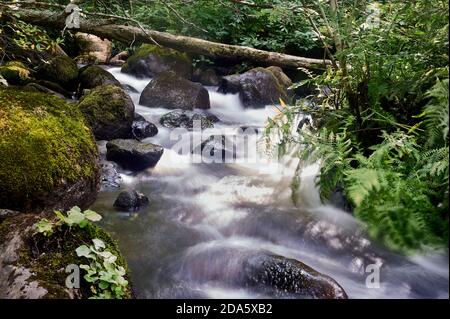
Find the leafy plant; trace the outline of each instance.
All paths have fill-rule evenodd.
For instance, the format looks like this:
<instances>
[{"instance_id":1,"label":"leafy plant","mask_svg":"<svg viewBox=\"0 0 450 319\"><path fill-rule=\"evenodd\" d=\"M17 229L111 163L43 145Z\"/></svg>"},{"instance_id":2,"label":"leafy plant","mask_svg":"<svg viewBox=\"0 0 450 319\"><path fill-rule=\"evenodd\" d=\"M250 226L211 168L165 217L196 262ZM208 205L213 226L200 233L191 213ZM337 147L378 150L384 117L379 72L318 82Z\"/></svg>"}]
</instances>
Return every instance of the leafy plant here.
<instances>
[{"instance_id":1,"label":"leafy plant","mask_svg":"<svg viewBox=\"0 0 450 319\"><path fill-rule=\"evenodd\" d=\"M105 243L101 240L96 238L92 240L93 244L89 246L83 245L76 249L77 256L86 258L90 260L90 264L83 264L79 266L86 271L84 278L87 282L91 284L91 290L94 295L93 299L121 299L127 293L128 281L124 278L126 271L123 267L116 264L117 256L113 255L110 251L105 250Z\"/></svg>"},{"instance_id":2,"label":"leafy plant","mask_svg":"<svg viewBox=\"0 0 450 319\"><path fill-rule=\"evenodd\" d=\"M55 229L55 228L59 228L63 225L66 225L70 227L77 227L84 228L89 222L93 221L93 222L101 220L101 215L91 210L85 210L83 213L78 206L75 206L69 210L65 216L61 211L55 211L56 219L51 221L45 218L42 219L34 225L37 231L47 237L52 235Z\"/></svg>"}]
</instances>

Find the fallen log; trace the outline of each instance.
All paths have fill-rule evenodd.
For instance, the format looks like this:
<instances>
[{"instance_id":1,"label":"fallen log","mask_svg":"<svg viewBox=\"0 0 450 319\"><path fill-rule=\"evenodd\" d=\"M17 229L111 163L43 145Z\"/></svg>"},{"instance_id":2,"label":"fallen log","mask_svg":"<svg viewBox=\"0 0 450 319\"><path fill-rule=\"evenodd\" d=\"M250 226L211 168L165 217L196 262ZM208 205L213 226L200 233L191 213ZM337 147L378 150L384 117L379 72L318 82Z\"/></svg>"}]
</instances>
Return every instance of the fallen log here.
<instances>
[{"instance_id":1,"label":"fallen log","mask_svg":"<svg viewBox=\"0 0 450 319\"><path fill-rule=\"evenodd\" d=\"M133 42L152 43L156 42L162 46L193 54L203 55L215 58L241 59L255 62L261 65L273 65L285 68L295 69L299 68L318 69L324 69L327 65L331 65L331 61L318 59L314 59L272 52L241 46L224 44L191 37L175 35L168 33L117 23L120 18L92 18L96 14L92 13L85 17L81 17L80 22L80 27L77 31L93 34L103 38L112 39L129 44ZM47 10L19 7L14 10L18 19L31 24L45 27L61 29L65 28L66 13Z\"/></svg>"}]
</instances>

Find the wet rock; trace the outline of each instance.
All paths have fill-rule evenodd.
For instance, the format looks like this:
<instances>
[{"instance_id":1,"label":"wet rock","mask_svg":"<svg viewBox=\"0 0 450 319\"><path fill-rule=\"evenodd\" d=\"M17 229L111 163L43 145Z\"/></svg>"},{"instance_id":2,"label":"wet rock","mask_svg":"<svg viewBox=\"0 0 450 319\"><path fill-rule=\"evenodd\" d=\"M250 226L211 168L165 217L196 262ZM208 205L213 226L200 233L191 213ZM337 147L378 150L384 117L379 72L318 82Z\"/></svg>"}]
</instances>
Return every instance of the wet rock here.
<instances>
[{"instance_id":1,"label":"wet rock","mask_svg":"<svg viewBox=\"0 0 450 319\"><path fill-rule=\"evenodd\" d=\"M171 71L175 73L179 76L186 79L190 79L192 72L192 62L186 53L182 53L178 51L149 44L144 44L131 56L127 60L122 68L122 72L133 75L137 77L154 77L162 72Z\"/></svg>"},{"instance_id":2,"label":"wet rock","mask_svg":"<svg viewBox=\"0 0 450 319\"><path fill-rule=\"evenodd\" d=\"M194 82L198 82L206 86L217 86L220 84L221 78L222 77L218 76L214 69L210 68L204 70L200 69L196 69L193 73L192 79Z\"/></svg>"},{"instance_id":3,"label":"wet rock","mask_svg":"<svg viewBox=\"0 0 450 319\"><path fill-rule=\"evenodd\" d=\"M210 109L210 101L208 91L201 85L182 78L171 72L165 72L157 75L146 87L141 94L139 104L150 107L190 110L195 108L202 109Z\"/></svg>"},{"instance_id":4,"label":"wet rock","mask_svg":"<svg viewBox=\"0 0 450 319\"><path fill-rule=\"evenodd\" d=\"M139 93L139 91L135 88L132 86L128 84L122 84L122 88L128 92L135 93Z\"/></svg>"},{"instance_id":5,"label":"wet rock","mask_svg":"<svg viewBox=\"0 0 450 319\"><path fill-rule=\"evenodd\" d=\"M77 65L74 60L66 56L59 56L52 59L47 62L43 62L37 69L37 78L48 81L56 83L60 85L65 89L72 92L76 90L78 82L78 69Z\"/></svg>"},{"instance_id":6,"label":"wet rock","mask_svg":"<svg viewBox=\"0 0 450 319\"><path fill-rule=\"evenodd\" d=\"M223 77L218 89L219 92L224 93L239 93L240 101L247 107L261 107L268 105L279 104L279 99L287 100L287 93L272 72L262 68L256 68L241 74L227 76Z\"/></svg>"},{"instance_id":7,"label":"wet rock","mask_svg":"<svg viewBox=\"0 0 450 319\"><path fill-rule=\"evenodd\" d=\"M135 114L135 118L132 124L132 134L134 139L141 140L150 137L152 137L158 134L158 128L152 123L148 122L145 118L138 114Z\"/></svg>"},{"instance_id":8,"label":"wet rock","mask_svg":"<svg viewBox=\"0 0 450 319\"><path fill-rule=\"evenodd\" d=\"M118 196L113 205L117 209L123 211L137 211L143 206L147 205L150 202L147 196L135 190L128 190L126 191L122 191Z\"/></svg>"},{"instance_id":9,"label":"wet rock","mask_svg":"<svg viewBox=\"0 0 450 319\"><path fill-rule=\"evenodd\" d=\"M86 89L92 89L98 86L105 85L112 85L116 86L121 87L120 82L110 73L101 67L92 65L90 66L84 67L80 69L79 76L79 86L78 91L81 92Z\"/></svg>"},{"instance_id":10,"label":"wet rock","mask_svg":"<svg viewBox=\"0 0 450 319\"><path fill-rule=\"evenodd\" d=\"M265 68L269 71L276 77L279 83L283 88L288 89L293 83L291 79L286 75L280 67L275 66L271 66L267 68Z\"/></svg>"},{"instance_id":11,"label":"wet rock","mask_svg":"<svg viewBox=\"0 0 450 319\"><path fill-rule=\"evenodd\" d=\"M106 163L102 163L101 183L102 189L113 188L119 188L122 181L122 179L120 175L113 164L105 162Z\"/></svg>"},{"instance_id":12,"label":"wet rock","mask_svg":"<svg viewBox=\"0 0 450 319\"><path fill-rule=\"evenodd\" d=\"M97 63L101 63L103 64L108 62L110 58L112 50L112 43L107 39L101 39L100 37L90 34L79 32L75 34L75 41L78 47L80 56L88 57L91 61L94 58Z\"/></svg>"},{"instance_id":13,"label":"wet rock","mask_svg":"<svg viewBox=\"0 0 450 319\"><path fill-rule=\"evenodd\" d=\"M92 129L96 138L100 140L110 140L120 138L127 138L131 136L131 131L134 115L134 105L129 95L123 91L120 87L112 85L99 86L91 90L88 94L84 95L78 105L79 108L85 117Z\"/></svg>"},{"instance_id":14,"label":"wet rock","mask_svg":"<svg viewBox=\"0 0 450 319\"><path fill-rule=\"evenodd\" d=\"M248 286L256 287L272 291L279 297L292 297L322 299L346 299L347 295L343 288L332 278L320 273L308 266L296 260L275 255L265 254L252 255L244 261L244 272Z\"/></svg>"},{"instance_id":15,"label":"wet rock","mask_svg":"<svg viewBox=\"0 0 450 319\"><path fill-rule=\"evenodd\" d=\"M213 122L219 120L213 115L204 115L199 113L195 113L188 111L176 110L165 114L160 118L160 123L164 126L168 128L178 128L193 129L195 122L193 121L199 121L201 129L204 129L213 127Z\"/></svg>"},{"instance_id":16,"label":"wet rock","mask_svg":"<svg viewBox=\"0 0 450 319\"><path fill-rule=\"evenodd\" d=\"M128 169L134 171L138 171L155 166L162 156L164 150L161 146L149 143L144 143L134 140L129 140L117 139L108 142L106 145L107 148L106 159L117 163L125 169Z\"/></svg>"}]
</instances>

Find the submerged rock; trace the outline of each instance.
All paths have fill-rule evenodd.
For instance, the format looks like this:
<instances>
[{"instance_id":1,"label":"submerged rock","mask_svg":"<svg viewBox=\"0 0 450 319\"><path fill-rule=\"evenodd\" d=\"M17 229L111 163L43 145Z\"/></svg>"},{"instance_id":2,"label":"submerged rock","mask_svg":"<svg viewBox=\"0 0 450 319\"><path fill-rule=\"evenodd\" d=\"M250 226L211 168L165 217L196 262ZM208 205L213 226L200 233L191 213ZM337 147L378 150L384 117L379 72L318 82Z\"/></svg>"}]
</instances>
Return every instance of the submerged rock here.
<instances>
[{"instance_id":1,"label":"submerged rock","mask_svg":"<svg viewBox=\"0 0 450 319\"><path fill-rule=\"evenodd\" d=\"M83 90L88 89L92 89L98 86L105 85L112 85L116 86L121 87L120 82L110 73L104 69L98 66L88 66L81 69L79 73L79 86L78 91L80 94Z\"/></svg>"},{"instance_id":2,"label":"submerged rock","mask_svg":"<svg viewBox=\"0 0 450 319\"><path fill-rule=\"evenodd\" d=\"M164 126L168 128L178 128L193 129L195 121L199 121L201 129L204 129L214 127L213 122L217 122L219 120L214 115L208 114L203 114L180 110L176 110L165 114L160 118L160 123Z\"/></svg>"},{"instance_id":3,"label":"submerged rock","mask_svg":"<svg viewBox=\"0 0 450 319\"><path fill-rule=\"evenodd\" d=\"M125 191L122 191L118 196L113 205L116 209L124 211L137 211L143 206L148 204L149 200L147 196L135 190L129 190Z\"/></svg>"},{"instance_id":4,"label":"submerged rock","mask_svg":"<svg viewBox=\"0 0 450 319\"><path fill-rule=\"evenodd\" d=\"M63 100L52 95L21 90L10 87L0 87L0 207L31 212L39 212L43 210L64 209L77 205L83 207L90 205L94 200L98 190L100 174L99 173L97 145L79 110Z\"/></svg>"},{"instance_id":5,"label":"submerged rock","mask_svg":"<svg viewBox=\"0 0 450 319\"><path fill-rule=\"evenodd\" d=\"M268 290L273 290L278 297L289 297L296 296L302 298L325 299L346 299L347 295L343 288L332 278L320 273L299 261L275 255L266 254L252 255L244 261L244 272L247 285Z\"/></svg>"},{"instance_id":6,"label":"submerged rock","mask_svg":"<svg viewBox=\"0 0 450 319\"><path fill-rule=\"evenodd\" d=\"M74 60L66 56L59 56L52 59L47 62L43 62L37 69L37 77L40 79L50 81L58 84L62 86L63 88L72 92L76 90L78 81L78 69L77 65Z\"/></svg>"},{"instance_id":7,"label":"submerged rock","mask_svg":"<svg viewBox=\"0 0 450 319\"><path fill-rule=\"evenodd\" d=\"M287 94L286 90L278 81L274 74L266 69L262 68L256 68L241 74L227 76L223 77L218 89L219 92L224 93L238 93L241 101L247 107L261 107L268 105L279 104L279 99L287 100Z\"/></svg>"},{"instance_id":8,"label":"submerged rock","mask_svg":"<svg viewBox=\"0 0 450 319\"><path fill-rule=\"evenodd\" d=\"M139 104L150 107L176 109L191 110L195 108L204 109L210 109L210 101L208 91L201 85L182 78L171 72L164 72L156 76L145 88L141 94Z\"/></svg>"},{"instance_id":9,"label":"submerged rock","mask_svg":"<svg viewBox=\"0 0 450 319\"><path fill-rule=\"evenodd\" d=\"M131 56L127 59L126 63L122 66L122 72L133 75L137 77L154 77L162 72L171 71L175 73L179 76L187 79L191 79L192 69L192 62L186 53L182 53L178 51L149 44L144 44Z\"/></svg>"},{"instance_id":10,"label":"submerged rock","mask_svg":"<svg viewBox=\"0 0 450 319\"><path fill-rule=\"evenodd\" d=\"M106 162L101 164L101 181L102 189L111 188L119 188L122 181L122 179L120 175L117 171L113 163Z\"/></svg>"},{"instance_id":11,"label":"submerged rock","mask_svg":"<svg viewBox=\"0 0 450 319\"><path fill-rule=\"evenodd\" d=\"M144 143L134 140L129 140L117 139L111 141L106 144L107 150L106 159L117 163L125 169L136 171L143 170L147 168L154 167L160 159L164 150L161 146L149 143Z\"/></svg>"},{"instance_id":12,"label":"submerged rock","mask_svg":"<svg viewBox=\"0 0 450 319\"><path fill-rule=\"evenodd\" d=\"M134 139L141 140L150 137L152 137L158 134L158 128L154 124L149 122L145 118L138 114L135 114L135 116L134 120L132 124L132 134Z\"/></svg>"},{"instance_id":13,"label":"submerged rock","mask_svg":"<svg viewBox=\"0 0 450 319\"><path fill-rule=\"evenodd\" d=\"M110 140L120 138L127 138L131 136L131 128L134 116L134 105L129 95L119 87L112 85L99 86L91 90L88 94L83 97L78 106L92 129L96 138L100 140Z\"/></svg>"}]
</instances>

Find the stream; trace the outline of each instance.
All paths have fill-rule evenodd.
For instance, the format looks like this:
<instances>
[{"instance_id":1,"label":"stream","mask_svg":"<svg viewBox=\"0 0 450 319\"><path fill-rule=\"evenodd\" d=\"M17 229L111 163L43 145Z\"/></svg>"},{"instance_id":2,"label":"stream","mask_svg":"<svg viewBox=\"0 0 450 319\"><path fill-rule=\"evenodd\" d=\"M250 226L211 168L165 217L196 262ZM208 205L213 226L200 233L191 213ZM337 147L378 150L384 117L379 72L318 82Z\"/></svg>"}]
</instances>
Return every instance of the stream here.
<instances>
[{"instance_id":1,"label":"stream","mask_svg":"<svg viewBox=\"0 0 450 319\"><path fill-rule=\"evenodd\" d=\"M101 225L118 239L120 247L129 265L134 289L138 298L273 298L264 291L248 287L237 280L241 271L241 259L251 253L266 252L298 260L336 280L345 290L350 298L449 298L448 251L436 251L408 257L397 254L373 242L367 237L361 224L348 213L321 203L314 181L318 169L317 165L308 166L302 173L299 208L292 204L290 185L296 164L293 160L282 164L275 173L268 168L271 164L260 160L258 153L253 163L192 163L187 155L180 155L170 149L178 141L171 139L171 130L159 125L159 118L170 110L139 106L139 95L151 79L139 79L120 72L120 68L107 68L121 83L134 87L140 93L129 93L135 103L136 111L158 127L160 133L144 140L165 147L164 153L156 167L137 174L119 170L122 180L120 188L103 188L91 209L103 214ZM244 109L236 95L218 93L212 86L209 90L211 105L210 112L221 120L215 127L232 130L245 126L263 128L268 117L276 114L276 108ZM121 190L133 188L150 197L149 205L134 213L117 212L112 205ZM372 264L380 268L380 287L366 287L366 267ZM100 141L99 147L104 157L106 142Z\"/></svg>"}]
</instances>

